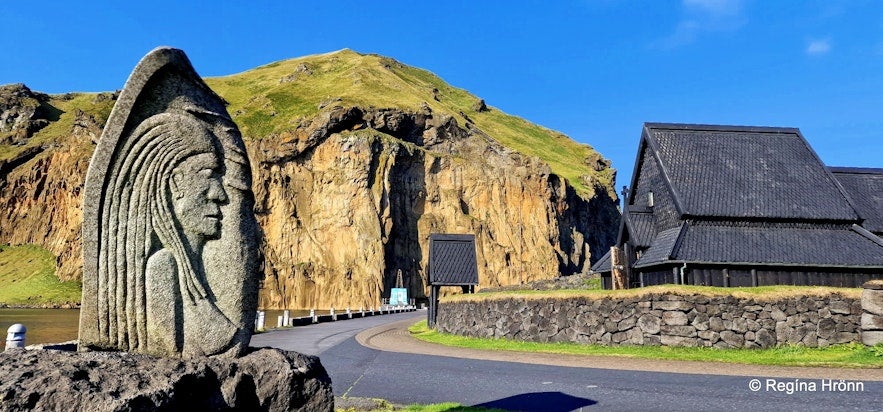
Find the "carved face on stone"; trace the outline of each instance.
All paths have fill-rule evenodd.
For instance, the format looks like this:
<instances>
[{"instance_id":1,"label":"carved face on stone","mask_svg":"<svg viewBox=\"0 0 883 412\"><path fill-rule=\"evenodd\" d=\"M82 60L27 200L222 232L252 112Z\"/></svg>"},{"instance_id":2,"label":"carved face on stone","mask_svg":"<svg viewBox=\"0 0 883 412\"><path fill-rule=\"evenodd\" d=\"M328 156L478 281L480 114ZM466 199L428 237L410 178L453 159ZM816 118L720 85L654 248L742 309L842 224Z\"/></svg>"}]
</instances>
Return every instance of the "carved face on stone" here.
<instances>
[{"instance_id":1,"label":"carved face on stone","mask_svg":"<svg viewBox=\"0 0 883 412\"><path fill-rule=\"evenodd\" d=\"M222 217L220 205L226 203L228 199L221 180L222 173L220 161L214 153L202 153L185 158L173 171L171 188L173 201L173 211L182 229L186 233L202 236L208 239L214 239L219 237L221 233L221 221Z\"/></svg>"},{"instance_id":2,"label":"carved face on stone","mask_svg":"<svg viewBox=\"0 0 883 412\"><path fill-rule=\"evenodd\" d=\"M223 100L204 83L181 50L158 47L137 65L116 102L89 165L83 192L84 281L79 340L80 349L123 350L165 356L239 356L248 348L258 299L258 275L261 270L260 229L252 212L254 203L250 164L241 135L227 112Z\"/></svg>"}]
</instances>

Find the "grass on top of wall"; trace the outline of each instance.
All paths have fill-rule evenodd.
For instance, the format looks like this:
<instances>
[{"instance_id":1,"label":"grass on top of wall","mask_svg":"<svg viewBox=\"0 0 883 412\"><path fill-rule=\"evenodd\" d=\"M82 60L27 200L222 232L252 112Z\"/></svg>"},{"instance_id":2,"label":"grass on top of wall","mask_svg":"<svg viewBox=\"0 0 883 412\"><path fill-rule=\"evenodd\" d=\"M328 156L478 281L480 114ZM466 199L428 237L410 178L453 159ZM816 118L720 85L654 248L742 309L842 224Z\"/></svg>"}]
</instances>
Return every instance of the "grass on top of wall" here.
<instances>
[{"instance_id":1,"label":"grass on top of wall","mask_svg":"<svg viewBox=\"0 0 883 412\"><path fill-rule=\"evenodd\" d=\"M476 349L577 355L612 356L646 359L714 362L782 366L865 368L883 368L883 344L870 347L857 343L834 345L824 348L811 348L795 345L790 345L767 349L731 349L647 346L608 346L583 344L566 342L558 343L543 343L498 339L467 337L439 332L428 328L426 321L421 321L408 328L412 336L423 341L450 346Z\"/></svg>"},{"instance_id":2,"label":"grass on top of wall","mask_svg":"<svg viewBox=\"0 0 883 412\"><path fill-rule=\"evenodd\" d=\"M732 296L736 298L770 301L779 299L809 296L825 296L833 294L839 294L845 297L857 299L861 296L862 288L847 288L812 286L789 286L785 285L753 287L717 287L667 284L640 288L621 290L577 289L545 290L525 290L505 291L470 294L460 294L443 297L441 301L450 302L497 300L510 298L527 299L539 299L552 298L565 299L582 297L591 299L640 297L651 294L670 294L684 296L699 295L711 297L720 296Z\"/></svg>"}]
</instances>

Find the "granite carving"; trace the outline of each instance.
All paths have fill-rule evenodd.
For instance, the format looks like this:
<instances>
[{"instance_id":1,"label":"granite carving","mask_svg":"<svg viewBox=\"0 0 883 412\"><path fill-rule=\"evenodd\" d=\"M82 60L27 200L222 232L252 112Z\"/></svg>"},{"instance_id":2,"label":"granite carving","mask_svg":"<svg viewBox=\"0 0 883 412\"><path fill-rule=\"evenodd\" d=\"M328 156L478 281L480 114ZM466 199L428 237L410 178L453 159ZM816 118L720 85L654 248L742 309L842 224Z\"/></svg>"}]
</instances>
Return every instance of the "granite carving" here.
<instances>
[{"instance_id":1,"label":"granite carving","mask_svg":"<svg viewBox=\"0 0 883 412\"><path fill-rule=\"evenodd\" d=\"M241 135L226 110L224 102L200 79L182 50L158 47L143 58L131 75L112 112L91 161L85 183L83 212L84 267L79 349L120 350L164 356L239 356L249 344L257 304L260 234L253 212L254 197L251 188L251 172Z\"/></svg>"}]
</instances>

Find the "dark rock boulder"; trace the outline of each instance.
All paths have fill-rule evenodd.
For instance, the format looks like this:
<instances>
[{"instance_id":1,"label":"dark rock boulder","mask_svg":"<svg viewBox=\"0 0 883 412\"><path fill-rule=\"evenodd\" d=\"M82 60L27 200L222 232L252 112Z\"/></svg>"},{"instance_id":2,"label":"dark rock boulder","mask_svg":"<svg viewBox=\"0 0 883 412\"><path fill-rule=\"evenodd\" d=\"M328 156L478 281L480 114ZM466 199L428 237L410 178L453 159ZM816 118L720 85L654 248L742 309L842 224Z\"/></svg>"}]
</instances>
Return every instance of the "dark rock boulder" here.
<instances>
[{"instance_id":1,"label":"dark rock boulder","mask_svg":"<svg viewBox=\"0 0 883 412\"><path fill-rule=\"evenodd\" d=\"M331 411L334 405L330 379L318 358L271 348L252 349L246 356L234 359L197 358L189 360L157 357L121 352L78 352L58 350L35 350L11 349L0 354L0 411L37 410L143 411L150 410L253 410L286 411L290 410Z\"/></svg>"},{"instance_id":2,"label":"dark rock boulder","mask_svg":"<svg viewBox=\"0 0 883 412\"><path fill-rule=\"evenodd\" d=\"M0 85L0 144L21 144L39 130L49 124L50 108L47 95L31 91L25 84L10 84L8 85Z\"/></svg>"}]
</instances>

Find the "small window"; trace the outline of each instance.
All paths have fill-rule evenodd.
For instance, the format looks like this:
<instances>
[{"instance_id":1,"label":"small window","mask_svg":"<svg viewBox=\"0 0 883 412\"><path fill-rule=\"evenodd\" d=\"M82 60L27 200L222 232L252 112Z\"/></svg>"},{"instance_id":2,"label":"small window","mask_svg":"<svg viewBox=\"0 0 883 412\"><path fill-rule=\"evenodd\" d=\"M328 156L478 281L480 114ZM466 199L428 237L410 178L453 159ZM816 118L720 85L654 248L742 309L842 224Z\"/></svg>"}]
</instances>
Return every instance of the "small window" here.
<instances>
[{"instance_id":1,"label":"small window","mask_svg":"<svg viewBox=\"0 0 883 412\"><path fill-rule=\"evenodd\" d=\"M652 190L651 192L648 192L648 205L649 207L653 207L654 205L654 198Z\"/></svg>"}]
</instances>

